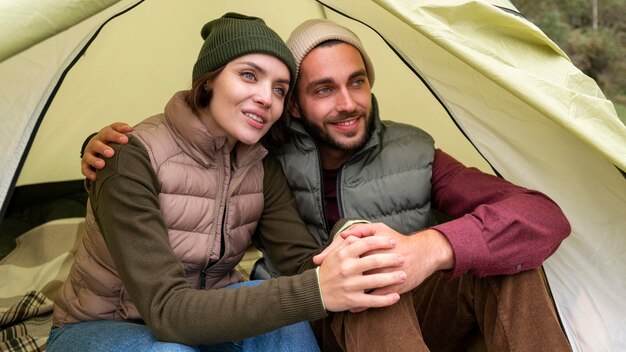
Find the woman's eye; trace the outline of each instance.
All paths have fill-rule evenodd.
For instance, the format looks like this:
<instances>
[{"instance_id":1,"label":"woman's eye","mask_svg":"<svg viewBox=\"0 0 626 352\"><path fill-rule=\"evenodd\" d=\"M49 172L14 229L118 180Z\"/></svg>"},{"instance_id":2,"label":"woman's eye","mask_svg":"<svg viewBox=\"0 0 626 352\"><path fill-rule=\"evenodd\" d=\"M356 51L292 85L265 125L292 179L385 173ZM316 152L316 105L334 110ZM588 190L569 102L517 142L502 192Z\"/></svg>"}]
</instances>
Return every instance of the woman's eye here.
<instances>
[{"instance_id":1,"label":"woman's eye","mask_svg":"<svg viewBox=\"0 0 626 352\"><path fill-rule=\"evenodd\" d=\"M284 97L286 94L286 90L284 88L280 87L276 87L275 89L274 87L274 92L278 95L282 97Z\"/></svg>"},{"instance_id":2,"label":"woman's eye","mask_svg":"<svg viewBox=\"0 0 626 352\"><path fill-rule=\"evenodd\" d=\"M241 75L244 78L250 80L255 80L256 77L255 76L252 72L242 72Z\"/></svg>"}]
</instances>

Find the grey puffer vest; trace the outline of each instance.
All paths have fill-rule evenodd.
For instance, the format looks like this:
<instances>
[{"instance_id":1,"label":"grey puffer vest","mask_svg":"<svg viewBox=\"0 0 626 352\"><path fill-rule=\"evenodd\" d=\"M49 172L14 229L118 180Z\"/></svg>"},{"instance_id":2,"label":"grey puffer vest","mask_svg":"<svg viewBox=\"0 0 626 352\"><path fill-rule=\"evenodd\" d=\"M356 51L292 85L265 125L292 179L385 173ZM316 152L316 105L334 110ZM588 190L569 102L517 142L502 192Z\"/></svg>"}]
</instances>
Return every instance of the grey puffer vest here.
<instances>
[{"instance_id":1,"label":"grey puffer vest","mask_svg":"<svg viewBox=\"0 0 626 352\"><path fill-rule=\"evenodd\" d=\"M372 96L372 106L373 116L371 137L365 146L358 151L343 165L338 174L337 195L340 217L356 217L375 222L382 222L402 233L408 234L431 225L430 206L432 164L434 157L434 140L426 132L414 126L388 121L380 121L376 99ZM324 196L322 172L318 149L314 141L297 119L292 119L287 123L292 134L289 143L272 152L281 165L297 202L300 214L318 243L322 246L329 240L324 209ZM261 265L274 276L277 274L265 257L266 263Z\"/></svg>"}]
</instances>

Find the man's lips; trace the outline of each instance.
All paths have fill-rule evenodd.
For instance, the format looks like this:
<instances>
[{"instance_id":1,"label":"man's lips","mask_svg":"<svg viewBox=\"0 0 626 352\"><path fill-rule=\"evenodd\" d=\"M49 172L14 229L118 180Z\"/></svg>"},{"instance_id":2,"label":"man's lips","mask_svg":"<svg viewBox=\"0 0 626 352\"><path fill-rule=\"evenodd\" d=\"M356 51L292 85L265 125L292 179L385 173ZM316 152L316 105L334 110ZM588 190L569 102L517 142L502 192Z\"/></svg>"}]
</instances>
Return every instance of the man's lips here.
<instances>
[{"instance_id":1,"label":"man's lips","mask_svg":"<svg viewBox=\"0 0 626 352\"><path fill-rule=\"evenodd\" d=\"M335 128L346 131L351 131L357 128L360 120L360 117L350 117L352 118L343 119L339 121L334 122L330 122Z\"/></svg>"},{"instance_id":2,"label":"man's lips","mask_svg":"<svg viewBox=\"0 0 626 352\"><path fill-rule=\"evenodd\" d=\"M356 124L357 120L357 118L352 118L352 119L340 121L335 123L336 125L343 126L350 126Z\"/></svg>"}]
</instances>

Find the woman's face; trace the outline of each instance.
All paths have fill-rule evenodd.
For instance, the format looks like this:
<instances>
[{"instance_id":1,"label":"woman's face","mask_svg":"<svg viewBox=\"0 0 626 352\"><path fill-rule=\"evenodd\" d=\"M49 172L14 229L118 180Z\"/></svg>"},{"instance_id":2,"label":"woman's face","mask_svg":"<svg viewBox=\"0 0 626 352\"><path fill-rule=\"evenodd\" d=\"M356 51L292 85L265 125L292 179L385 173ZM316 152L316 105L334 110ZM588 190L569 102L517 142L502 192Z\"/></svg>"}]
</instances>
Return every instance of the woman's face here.
<instances>
[{"instance_id":1,"label":"woman's face","mask_svg":"<svg viewBox=\"0 0 626 352\"><path fill-rule=\"evenodd\" d=\"M232 146L238 141L247 144L257 143L261 138L280 117L283 111L286 95L289 87L290 75L288 68L283 62L274 56L263 54L249 54L235 59L228 63L220 74L213 81L208 83L208 89L212 90L212 97L208 106L202 110L203 114L201 118L214 136L223 136L228 139L228 143Z\"/></svg>"}]
</instances>

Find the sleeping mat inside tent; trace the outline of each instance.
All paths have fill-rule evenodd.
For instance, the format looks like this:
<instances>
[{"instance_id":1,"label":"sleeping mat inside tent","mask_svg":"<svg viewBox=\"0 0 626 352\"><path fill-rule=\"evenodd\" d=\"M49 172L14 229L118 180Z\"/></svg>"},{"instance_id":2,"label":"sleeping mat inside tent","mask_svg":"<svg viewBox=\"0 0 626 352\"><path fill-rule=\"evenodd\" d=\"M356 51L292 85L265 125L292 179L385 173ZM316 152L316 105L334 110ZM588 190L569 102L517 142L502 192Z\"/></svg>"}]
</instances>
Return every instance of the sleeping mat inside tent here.
<instances>
[{"instance_id":1,"label":"sleeping mat inside tent","mask_svg":"<svg viewBox=\"0 0 626 352\"><path fill-rule=\"evenodd\" d=\"M78 217L84 217L86 212L85 208L88 195L82 180L78 180L21 186L16 187L9 202L5 216L0 222L0 260L9 254L15 247L15 238L33 228L50 221L58 219Z\"/></svg>"}]
</instances>

